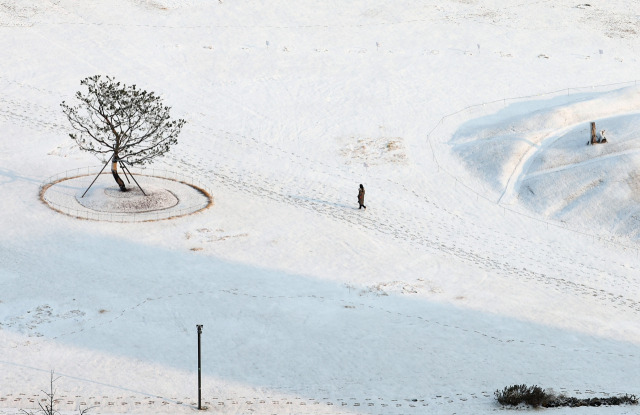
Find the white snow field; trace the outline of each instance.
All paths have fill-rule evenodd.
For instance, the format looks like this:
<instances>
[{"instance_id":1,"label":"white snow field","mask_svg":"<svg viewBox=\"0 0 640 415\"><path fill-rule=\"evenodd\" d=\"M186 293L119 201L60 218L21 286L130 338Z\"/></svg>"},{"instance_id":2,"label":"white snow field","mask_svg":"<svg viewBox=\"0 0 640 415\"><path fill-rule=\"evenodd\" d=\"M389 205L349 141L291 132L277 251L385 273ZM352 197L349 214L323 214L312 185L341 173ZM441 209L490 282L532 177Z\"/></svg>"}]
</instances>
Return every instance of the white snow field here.
<instances>
[{"instance_id":1,"label":"white snow field","mask_svg":"<svg viewBox=\"0 0 640 415\"><path fill-rule=\"evenodd\" d=\"M513 384L537 385L580 398L640 393L640 84L640 3L629 0L568 1L444 0L261 1L257 0L0 0L0 415L35 411L54 370L57 408L67 415L91 406L90 414L197 414L197 324L202 324L202 404L210 414L486 414L503 410L493 392ZM102 163L75 147L59 103L73 103L82 79L98 73L160 94L174 117L188 120L175 148L152 166L196 179L212 192L214 205L197 213L168 220L119 222L81 219L53 210L38 197L48 178ZM544 410L556 414L640 414L638 405ZM606 132L608 143L587 147L591 121ZM365 185L367 210L357 210L358 184ZM107 174L96 183L101 191L115 184Z\"/></svg>"}]
</instances>

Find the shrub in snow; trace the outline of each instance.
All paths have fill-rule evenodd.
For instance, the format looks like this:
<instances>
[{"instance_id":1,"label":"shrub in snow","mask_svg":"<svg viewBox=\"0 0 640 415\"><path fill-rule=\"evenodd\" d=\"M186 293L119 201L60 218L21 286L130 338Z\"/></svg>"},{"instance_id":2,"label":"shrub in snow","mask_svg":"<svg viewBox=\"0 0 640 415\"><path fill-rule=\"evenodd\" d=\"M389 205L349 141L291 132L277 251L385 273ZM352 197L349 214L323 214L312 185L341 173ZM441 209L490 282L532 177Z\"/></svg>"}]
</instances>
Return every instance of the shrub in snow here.
<instances>
[{"instance_id":1,"label":"shrub in snow","mask_svg":"<svg viewBox=\"0 0 640 415\"><path fill-rule=\"evenodd\" d=\"M516 406L522 404L526 404L533 407L537 407L548 401L553 395L545 393L543 389L535 385L530 387L523 384L521 385L516 385L505 387L502 391L496 390L495 394L496 398L500 404Z\"/></svg>"},{"instance_id":2,"label":"shrub in snow","mask_svg":"<svg viewBox=\"0 0 640 415\"><path fill-rule=\"evenodd\" d=\"M506 387L501 391L496 390L495 395L498 402L503 405L517 406L522 404L534 407L572 407L609 405L638 404L638 400L636 396L626 394L622 396L603 398L586 398L582 399L561 395L557 396L553 393L544 390L538 386L528 386L523 384Z\"/></svg>"},{"instance_id":3,"label":"shrub in snow","mask_svg":"<svg viewBox=\"0 0 640 415\"><path fill-rule=\"evenodd\" d=\"M543 405L546 407L562 407L560 406L572 407L591 406L595 407L605 405L609 406L626 404L633 405L638 404L637 396L625 394L624 396L617 396L605 398L597 398L599 397L580 399L573 397L568 397L561 395L550 401L548 405Z\"/></svg>"}]
</instances>

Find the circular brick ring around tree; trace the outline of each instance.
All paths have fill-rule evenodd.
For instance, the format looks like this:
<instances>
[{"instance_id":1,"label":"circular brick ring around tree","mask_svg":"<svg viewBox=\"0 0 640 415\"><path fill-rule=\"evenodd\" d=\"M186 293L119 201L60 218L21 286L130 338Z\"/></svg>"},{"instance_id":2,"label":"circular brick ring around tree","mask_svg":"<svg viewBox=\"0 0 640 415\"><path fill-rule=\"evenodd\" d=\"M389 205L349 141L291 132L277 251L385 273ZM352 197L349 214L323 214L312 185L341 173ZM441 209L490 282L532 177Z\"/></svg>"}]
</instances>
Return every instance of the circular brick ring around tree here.
<instances>
[{"instance_id":1,"label":"circular brick ring around tree","mask_svg":"<svg viewBox=\"0 0 640 415\"><path fill-rule=\"evenodd\" d=\"M213 199L209 192L201 185L192 183L188 178L180 177L174 173L167 174L163 171L158 173L168 177L151 174L135 174L134 178L140 186L133 181L127 184L127 191L122 193L109 172L101 174L91 186L91 182L96 178L96 174L79 174L52 180L41 187L40 198L54 210L77 218L100 221L131 222L152 221L185 216L207 209L213 204Z\"/></svg>"}]
</instances>

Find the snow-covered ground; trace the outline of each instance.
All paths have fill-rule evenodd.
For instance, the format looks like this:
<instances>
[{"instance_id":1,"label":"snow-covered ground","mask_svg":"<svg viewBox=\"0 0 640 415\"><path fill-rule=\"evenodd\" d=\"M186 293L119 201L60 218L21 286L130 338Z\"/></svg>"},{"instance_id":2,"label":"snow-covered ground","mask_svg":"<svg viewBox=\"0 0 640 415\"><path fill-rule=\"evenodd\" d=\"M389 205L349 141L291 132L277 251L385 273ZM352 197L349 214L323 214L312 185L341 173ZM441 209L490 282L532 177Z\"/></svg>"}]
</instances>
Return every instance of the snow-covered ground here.
<instances>
[{"instance_id":1,"label":"snow-covered ground","mask_svg":"<svg viewBox=\"0 0 640 415\"><path fill-rule=\"evenodd\" d=\"M197 324L202 324L202 401L210 413L481 414L500 410L492 392L512 384L535 384L577 397L640 393L640 210L639 138L640 98L640 3L627 0L509 2L505 0L383 1L112 0L108 2L78 2L70 0L2 0L0 10L0 415L35 409L54 369L59 408L69 413L94 405L90 413L176 414L197 412ZM101 73L160 94L176 116L188 120L176 147L154 166L200 179L216 199L213 206L194 215L152 222L120 223L77 219L54 211L38 197L44 181L55 175L100 163L74 147L59 103L73 101L81 79ZM559 414L638 414L637 406L552 410ZM587 147L591 120L607 132L608 144ZM357 186L367 188L366 211L357 210Z\"/></svg>"}]
</instances>

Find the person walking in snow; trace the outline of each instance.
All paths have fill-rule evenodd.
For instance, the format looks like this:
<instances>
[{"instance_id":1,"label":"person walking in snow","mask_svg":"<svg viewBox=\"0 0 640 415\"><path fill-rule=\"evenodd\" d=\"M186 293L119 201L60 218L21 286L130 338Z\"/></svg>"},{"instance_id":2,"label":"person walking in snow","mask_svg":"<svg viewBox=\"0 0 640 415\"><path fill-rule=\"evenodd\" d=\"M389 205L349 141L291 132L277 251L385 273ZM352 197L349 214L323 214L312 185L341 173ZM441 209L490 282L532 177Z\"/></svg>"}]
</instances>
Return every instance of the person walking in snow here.
<instances>
[{"instance_id":1,"label":"person walking in snow","mask_svg":"<svg viewBox=\"0 0 640 415\"><path fill-rule=\"evenodd\" d=\"M362 184L360 184L359 187L358 197L359 209L364 208L366 211L366 205L365 207L364 202L365 190Z\"/></svg>"}]
</instances>

